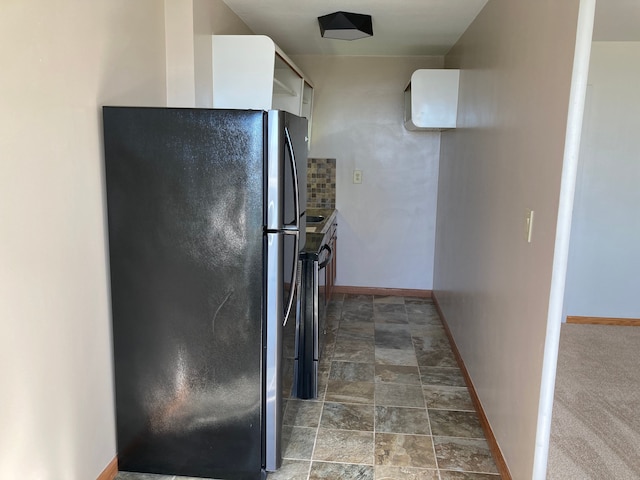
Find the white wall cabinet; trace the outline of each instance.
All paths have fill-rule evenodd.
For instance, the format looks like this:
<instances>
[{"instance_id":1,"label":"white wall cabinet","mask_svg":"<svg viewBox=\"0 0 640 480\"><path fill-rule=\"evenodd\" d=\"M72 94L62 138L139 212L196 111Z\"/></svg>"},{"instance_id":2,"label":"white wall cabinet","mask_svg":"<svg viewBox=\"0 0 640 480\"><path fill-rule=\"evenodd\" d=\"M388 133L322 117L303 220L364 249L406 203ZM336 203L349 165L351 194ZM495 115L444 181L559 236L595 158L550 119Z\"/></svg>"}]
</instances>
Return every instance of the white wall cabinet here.
<instances>
[{"instance_id":1,"label":"white wall cabinet","mask_svg":"<svg viewBox=\"0 0 640 480\"><path fill-rule=\"evenodd\" d=\"M213 71L213 108L254 109L261 110L278 109L308 118L310 130L313 107L313 84L302 72L280 49L269 37L260 35L213 35L212 39Z\"/></svg>"},{"instance_id":2,"label":"white wall cabinet","mask_svg":"<svg viewBox=\"0 0 640 480\"><path fill-rule=\"evenodd\" d=\"M427 130L438 131L452 128L456 128L459 81L459 69L420 69L413 73L409 84L405 90L405 116L404 120L405 126L408 130Z\"/></svg>"}]
</instances>

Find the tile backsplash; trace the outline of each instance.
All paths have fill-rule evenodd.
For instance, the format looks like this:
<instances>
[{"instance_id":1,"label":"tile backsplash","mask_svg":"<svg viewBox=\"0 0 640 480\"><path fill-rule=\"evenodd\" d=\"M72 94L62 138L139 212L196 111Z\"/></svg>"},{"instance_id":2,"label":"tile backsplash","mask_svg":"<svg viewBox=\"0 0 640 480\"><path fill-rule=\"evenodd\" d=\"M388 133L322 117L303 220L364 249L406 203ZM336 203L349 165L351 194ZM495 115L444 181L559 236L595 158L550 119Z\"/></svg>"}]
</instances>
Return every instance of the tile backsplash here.
<instances>
[{"instance_id":1,"label":"tile backsplash","mask_svg":"<svg viewBox=\"0 0 640 480\"><path fill-rule=\"evenodd\" d=\"M334 209L336 202L336 159L332 158L309 158L307 170L307 208L330 209Z\"/></svg>"}]
</instances>

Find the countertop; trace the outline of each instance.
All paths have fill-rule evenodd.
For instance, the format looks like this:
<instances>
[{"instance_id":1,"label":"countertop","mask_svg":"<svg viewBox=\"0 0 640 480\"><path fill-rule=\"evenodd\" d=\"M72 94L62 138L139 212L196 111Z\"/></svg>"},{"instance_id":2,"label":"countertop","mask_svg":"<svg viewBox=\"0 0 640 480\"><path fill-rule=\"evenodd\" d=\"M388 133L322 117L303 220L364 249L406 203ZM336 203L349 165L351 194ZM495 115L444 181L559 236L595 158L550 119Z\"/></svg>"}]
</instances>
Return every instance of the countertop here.
<instances>
[{"instance_id":1,"label":"countertop","mask_svg":"<svg viewBox=\"0 0 640 480\"><path fill-rule=\"evenodd\" d=\"M337 213L337 209L307 209L307 215L321 216L325 217L321 223L307 224L306 231L306 241L304 251L307 254L316 254L322 246L324 237L335 220Z\"/></svg>"}]
</instances>

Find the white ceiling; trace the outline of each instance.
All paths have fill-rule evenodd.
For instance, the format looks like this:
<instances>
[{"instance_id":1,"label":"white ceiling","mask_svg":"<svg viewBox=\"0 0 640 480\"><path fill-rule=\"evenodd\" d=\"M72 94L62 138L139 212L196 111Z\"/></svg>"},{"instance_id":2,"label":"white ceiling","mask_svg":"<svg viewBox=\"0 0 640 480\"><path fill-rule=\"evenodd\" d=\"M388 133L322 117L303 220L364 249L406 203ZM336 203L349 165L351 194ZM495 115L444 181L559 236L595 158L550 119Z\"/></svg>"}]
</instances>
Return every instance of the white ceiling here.
<instances>
[{"instance_id":1,"label":"white ceiling","mask_svg":"<svg viewBox=\"0 0 640 480\"><path fill-rule=\"evenodd\" d=\"M445 55L486 4L488 0L223 0L256 34L269 35L288 55L305 54L354 55ZM597 0L594 40L609 41L640 41L640 0ZM325 39L320 36L317 17L336 11L345 11L372 15L374 36L352 41Z\"/></svg>"},{"instance_id":2,"label":"white ceiling","mask_svg":"<svg viewBox=\"0 0 640 480\"><path fill-rule=\"evenodd\" d=\"M305 54L356 55L445 55L484 6L488 0L223 0L256 34L268 35L288 55ZM372 15L374 37L350 41L321 38L317 18L337 11L344 11Z\"/></svg>"}]
</instances>

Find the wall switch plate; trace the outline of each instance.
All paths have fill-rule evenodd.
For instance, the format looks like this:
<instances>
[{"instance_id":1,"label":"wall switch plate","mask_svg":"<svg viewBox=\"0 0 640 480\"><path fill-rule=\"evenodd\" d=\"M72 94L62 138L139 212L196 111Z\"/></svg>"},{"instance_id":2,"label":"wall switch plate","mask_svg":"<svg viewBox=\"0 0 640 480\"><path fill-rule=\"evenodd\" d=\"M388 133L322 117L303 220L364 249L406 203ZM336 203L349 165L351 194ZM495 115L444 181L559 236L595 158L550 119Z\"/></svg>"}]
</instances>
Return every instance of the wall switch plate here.
<instances>
[{"instance_id":1,"label":"wall switch plate","mask_svg":"<svg viewBox=\"0 0 640 480\"><path fill-rule=\"evenodd\" d=\"M534 212L533 210L527 209L526 219L526 232L525 230L526 235L527 243L531 243L532 239L533 224L534 216Z\"/></svg>"},{"instance_id":2,"label":"wall switch plate","mask_svg":"<svg viewBox=\"0 0 640 480\"><path fill-rule=\"evenodd\" d=\"M354 170L353 173L353 183L356 184L361 184L362 182L362 171L360 170Z\"/></svg>"}]
</instances>

